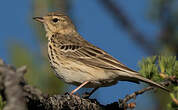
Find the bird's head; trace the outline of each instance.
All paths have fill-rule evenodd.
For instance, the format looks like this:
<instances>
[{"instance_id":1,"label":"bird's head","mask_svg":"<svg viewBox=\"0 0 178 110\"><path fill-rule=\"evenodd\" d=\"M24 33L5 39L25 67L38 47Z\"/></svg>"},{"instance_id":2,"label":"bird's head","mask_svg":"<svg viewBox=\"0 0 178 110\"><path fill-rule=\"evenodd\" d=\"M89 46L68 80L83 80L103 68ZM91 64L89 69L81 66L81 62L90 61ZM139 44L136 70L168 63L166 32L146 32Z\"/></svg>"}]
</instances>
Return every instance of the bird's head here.
<instances>
[{"instance_id":1,"label":"bird's head","mask_svg":"<svg viewBox=\"0 0 178 110\"><path fill-rule=\"evenodd\" d=\"M47 14L46 16L40 17L36 17L32 18L39 22L43 23L46 31L48 35L49 34L59 33L62 34L69 34L76 31L74 24L72 22L69 17L61 13L52 12L52 13Z\"/></svg>"}]
</instances>

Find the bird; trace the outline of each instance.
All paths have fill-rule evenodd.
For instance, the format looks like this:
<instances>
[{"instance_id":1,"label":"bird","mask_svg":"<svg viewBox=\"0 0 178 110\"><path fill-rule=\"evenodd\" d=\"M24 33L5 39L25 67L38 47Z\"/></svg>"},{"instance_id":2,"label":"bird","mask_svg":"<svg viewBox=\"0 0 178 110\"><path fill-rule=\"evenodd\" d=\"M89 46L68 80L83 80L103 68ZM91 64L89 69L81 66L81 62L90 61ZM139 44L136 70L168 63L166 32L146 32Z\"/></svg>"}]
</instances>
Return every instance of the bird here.
<instances>
[{"instance_id":1,"label":"bird","mask_svg":"<svg viewBox=\"0 0 178 110\"><path fill-rule=\"evenodd\" d=\"M50 64L58 78L69 84L72 84L78 87L70 92L70 94L73 94L83 87L88 88L94 88L89 94L89 96L96 91L99 87L105 87L115 85L119 81L127 81L137 83L143 82L147 83L152 86L160 88L166 91L170 91L160 84L157 83L140 75L139 73L129 68L106 52L90 43L81 36L77 31L76 27L73 23L71 19L65 13L57 12L49 12L46 16L40 17L34 17L35 20L43 24L46 32L46 36L48 40L48 57Z\"/></svg>"}]
</instances>

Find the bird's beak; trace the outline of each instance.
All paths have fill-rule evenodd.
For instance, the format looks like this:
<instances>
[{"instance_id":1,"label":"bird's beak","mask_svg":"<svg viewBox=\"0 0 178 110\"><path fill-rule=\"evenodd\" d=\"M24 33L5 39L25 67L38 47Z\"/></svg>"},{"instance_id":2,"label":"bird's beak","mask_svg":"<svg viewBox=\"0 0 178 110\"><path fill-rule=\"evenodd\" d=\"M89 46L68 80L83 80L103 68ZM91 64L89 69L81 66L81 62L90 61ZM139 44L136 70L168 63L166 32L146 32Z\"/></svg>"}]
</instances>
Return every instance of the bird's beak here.
<instances>
[{"instance_id":1,"label":"bird's beak","mask_svg":"<svg viewBox=\"0 0 178 110\"><path fill-rule=\"evenodd\" d=\"M42 17L34 17L33 19L39 22L43 23L44 22L44 18Z\"/></svg>"}]
</instances>

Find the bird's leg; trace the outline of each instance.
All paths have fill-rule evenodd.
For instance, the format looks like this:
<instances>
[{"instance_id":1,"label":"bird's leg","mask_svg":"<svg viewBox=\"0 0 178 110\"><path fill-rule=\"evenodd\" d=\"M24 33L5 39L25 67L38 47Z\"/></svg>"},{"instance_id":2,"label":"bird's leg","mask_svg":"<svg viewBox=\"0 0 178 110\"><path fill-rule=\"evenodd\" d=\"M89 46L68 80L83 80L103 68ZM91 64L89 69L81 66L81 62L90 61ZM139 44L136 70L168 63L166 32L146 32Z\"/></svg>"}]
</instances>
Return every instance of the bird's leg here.
<instances>
[{"instance_id":1,"label":"bird's leg","mask_svg":"<svg viewBox=\"0 0 178 110\"><path fill-rule=\"evenodd\" d=\"M94 88L91 92L87 93L87 92L81 96L84 98L88 98L100 87L98 87Z\"/></svg>"},{"instance_id":2,"label":"bird's leg","mask_svg":"<svg viewBox=\"0 0 178 110\"><path fill-rule=\"evenodd\" d=\"M71 91L70 95L72 95L73 94L85 85L90 81L86 81L82 83L82 84L72 91Z\"/></svg>"}]
</instances>

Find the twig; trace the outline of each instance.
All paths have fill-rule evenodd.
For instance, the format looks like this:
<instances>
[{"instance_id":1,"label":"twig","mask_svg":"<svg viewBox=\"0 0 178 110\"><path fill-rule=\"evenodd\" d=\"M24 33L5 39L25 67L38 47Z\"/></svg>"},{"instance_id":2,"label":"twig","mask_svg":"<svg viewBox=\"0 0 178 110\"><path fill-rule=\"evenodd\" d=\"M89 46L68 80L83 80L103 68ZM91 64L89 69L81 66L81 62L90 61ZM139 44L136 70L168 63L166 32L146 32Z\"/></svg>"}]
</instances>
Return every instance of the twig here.
<instances>
[{"instance_id":1,"label":"twig","mask_svg":"<svg viewBox=\"0 0 178 110\"><path fill-rule=\"evenodd\" d=\"M125 103L129 101L131 99L136 98L136 96L140 95L146 92L147 91L151 90L155 87L150 86L145 88L144 88L131 94L127 96L123 99L123 103Z\"/></svg>"},{"instance_id":2,"label":"twig","mask_svg":"<svg viewBox=\"0 0 178 110\"><path fill-rule=\"evenodd\" d=\"M133 99L137 98L135 97L142 94L153 89L154 89L156 88L152 86L148 86L148 87L142 89L135 92L131 94L126 96L124 99L120 99L120 102L119 107L122 108L128 108L128 103L127 102L132 99ZM173 83L172 82L171 80L167 80L167 81L160 83L164 86L168 86ZM176 77L174 80L178 81L177 80Z\"/></svg>"},{"instance_id":3,"label":"twig","mask_svg":"<svg viewBox=\"0 0 178 110\"><path fill-rule=\"evenodd\" d=\"M177 105L178 105L178 101L175 97L171 99L173 100L173 102Z\"/></svg>"},{"instance_id":4,"label":"twig","mask_svg":"<svg viewBox=\"0 0 178 110\"><path fill-rule=\"evenodd\" d=\"M170 96L173 102L177 105L178 105L178 98L177 100L172 92L170 95Z\"/></svg>"},{"instance_id":5,"label":"twig","mask_svg":"<svg viewBox=\"0 0 178 110\"><path fill-rule=\"evenodd\" d=\"M120 102L119 107L124 108L128 108L128 106L127 102L132 99L133 99L137 98L135 97L142 94L146 92L147 91L154 89L154 87L150 86L145 88L144 88L131 94L126 96L123 100L120 100L121 104ZM135 106L136 106L136 105L135 104Z\"/></svg>"},{"instance_id":6,"label":"twig","mask_svg":"<svg viewBox=\"0 0 178 110\"><path fill-rule=\"evenodd\" d=\"M150 54L155 54L156 52L155 44L151 43L153 42L148 42L148 41L144 35L136 29L136 26L135 28L129 19L128 19L126 15L120 7L119 5L115 6L117 5L110 0L100 0L102 4L106 7L114 17L117 23L124 27L128 33L132 36L130 36L139 46L140 44L140 47L144 48L144 50Z\"/></svg>"},{"instance_id":7,"label":"twig","mask_svg":"<svg viewBox=\"0 0 178 110\"><path fill-rule=\"evenodd\" d=\"M171 83L177 86L178 84L178 78L175 77L177 76L170 76L164 73L160 73L160 75L159 73L160 77L166 80L172 81L171 82Z\"/></svg>"}]
</instances>

